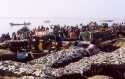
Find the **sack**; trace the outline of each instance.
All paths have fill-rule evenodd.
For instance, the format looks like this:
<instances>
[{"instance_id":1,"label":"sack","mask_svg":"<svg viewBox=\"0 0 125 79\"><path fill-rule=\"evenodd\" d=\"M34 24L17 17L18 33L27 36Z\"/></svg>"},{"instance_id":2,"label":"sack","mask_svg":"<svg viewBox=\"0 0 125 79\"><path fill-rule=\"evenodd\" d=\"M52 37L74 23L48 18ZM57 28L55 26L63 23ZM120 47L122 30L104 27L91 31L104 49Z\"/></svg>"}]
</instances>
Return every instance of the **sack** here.
<instances>
[{"instance_id":1,"label":"sack","mask_svg":"<svg viewBox=\"0 0 125 79\"><path fill-rule=\"evenodd\" d=\"M26 52L18 52L17 55L17 59L26 59L28 57L28 53Z\"/></svg>"}]
</instances>

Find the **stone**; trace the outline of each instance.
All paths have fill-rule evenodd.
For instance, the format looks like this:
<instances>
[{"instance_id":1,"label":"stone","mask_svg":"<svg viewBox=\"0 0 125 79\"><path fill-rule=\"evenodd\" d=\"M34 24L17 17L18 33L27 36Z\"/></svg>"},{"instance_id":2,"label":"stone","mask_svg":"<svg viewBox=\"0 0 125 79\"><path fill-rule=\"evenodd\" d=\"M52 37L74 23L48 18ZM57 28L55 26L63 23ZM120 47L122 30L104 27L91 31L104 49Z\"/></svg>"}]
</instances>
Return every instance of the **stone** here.
<instances>
[{"instance_id":1,"label":"stone","mask_svg":"<svg viewBox=\"0 0 125 79\"><path fill-rule=\"evenodd\" d=\"M94 76L87 79L114 79L112 77L100 75L98 75Z\"/></svg>"},{"instance_id":2,"label":"stone","mask_svg":"<svg viewBox=\"0 0 125 79\"><path fill-rule=\"evenodd\" d=\"M36 71L32 73L36 76L40 76L41 72L40 70L36 70Z\"/></svg>"}]
</instances>

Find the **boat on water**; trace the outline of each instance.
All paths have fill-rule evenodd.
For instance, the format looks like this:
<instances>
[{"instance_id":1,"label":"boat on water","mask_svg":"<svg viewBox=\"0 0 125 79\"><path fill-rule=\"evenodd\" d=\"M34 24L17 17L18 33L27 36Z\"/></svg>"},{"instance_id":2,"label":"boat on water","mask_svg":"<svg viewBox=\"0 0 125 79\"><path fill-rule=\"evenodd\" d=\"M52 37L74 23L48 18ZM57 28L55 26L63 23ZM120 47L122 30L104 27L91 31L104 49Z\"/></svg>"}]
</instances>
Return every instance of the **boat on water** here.
<instances>
[{"instance_id":1,"label":"boat on water","mask_svg":"<svg viewBox=\"0 0 125 79\"><path fill-rule=\"evenodd\" d=\"M115 20L100 20L100 22L113 22Z\"/></svg>"},{"instance_id":2,"label":"boat on water","mask_svg":"<svg viewBox=\"0 0 125 79\"><path fill-rule=\"evenodd\" d=\"M32 24L30 22L18 23L12 23L11 21L10 25L12 26L16 26L23 25L25 26L30 25Z\"/></svg>"},{"instance_id":3,"label":"boat on water","mask_svg":"<svg viewBox=\"0 0 125 79\"><path fill-rule=\"evenodd\" d=\"M52 21L48 20L45 20L44 23L50 23Z\"/></svg>"}]
</instances>

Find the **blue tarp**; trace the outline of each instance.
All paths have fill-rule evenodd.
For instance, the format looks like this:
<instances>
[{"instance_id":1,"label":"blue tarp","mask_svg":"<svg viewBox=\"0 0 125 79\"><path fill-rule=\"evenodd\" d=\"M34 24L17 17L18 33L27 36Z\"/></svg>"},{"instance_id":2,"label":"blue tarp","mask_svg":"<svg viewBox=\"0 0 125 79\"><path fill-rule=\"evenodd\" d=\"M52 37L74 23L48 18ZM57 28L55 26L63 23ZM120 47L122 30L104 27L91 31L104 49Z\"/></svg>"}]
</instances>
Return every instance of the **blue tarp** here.
<instances>
[{"instance_id":1,"label":"blue tarp","mask_svg":"<svg viewBox=\"0 0 125 79\"><path fill-rule=\"evenodd\" d=\"M18 52L17 55L17 59L26 59L28 55L27 56L27 52Z\"/></svg>"}]
</instances>

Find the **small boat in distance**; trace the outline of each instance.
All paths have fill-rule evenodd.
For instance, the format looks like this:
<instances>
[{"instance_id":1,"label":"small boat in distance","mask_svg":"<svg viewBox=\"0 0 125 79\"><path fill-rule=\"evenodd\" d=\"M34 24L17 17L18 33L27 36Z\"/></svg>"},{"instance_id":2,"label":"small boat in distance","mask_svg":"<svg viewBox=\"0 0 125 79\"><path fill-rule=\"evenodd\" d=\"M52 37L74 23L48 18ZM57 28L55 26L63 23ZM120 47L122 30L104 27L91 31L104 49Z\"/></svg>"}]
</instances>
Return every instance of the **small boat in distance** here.
<instances>
[{"instance_id":1,"label":"small boat in distance","mask_svg":"<svg viewBox=\"0 0 125 79\"><path fill-rule=\"evenodd\" d=\"M45 20L44 23L50 23L52 21L48 20Z\"/></svg>"},{"instance_id":2,"label":"small boat in distance","mask_svg":"<svg viewBox=\"0 0 125 79\"><path fill-rule=\"evenodd\" d=\"M8 23L12 26L16 26L23 25L25 26L30 25L32 24L29 22L25 22L21 24L19 23Z\"/></svg>"},{"instance_id":3,"label":"small boat in distance","mask_svg":"<svg viewBox=\"0 0 125 79\"><path fill-rule=\"evenodd\" d=\"M100 22L113 22L115 20L100 20Z\"/></svg>"}]
</instances>

